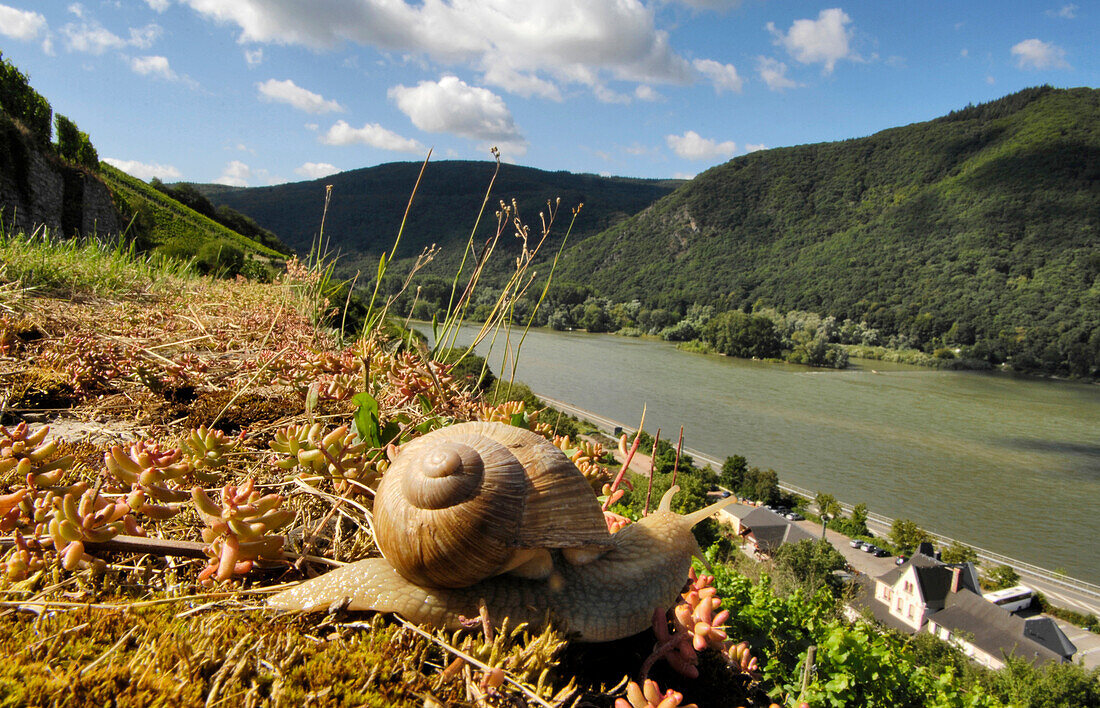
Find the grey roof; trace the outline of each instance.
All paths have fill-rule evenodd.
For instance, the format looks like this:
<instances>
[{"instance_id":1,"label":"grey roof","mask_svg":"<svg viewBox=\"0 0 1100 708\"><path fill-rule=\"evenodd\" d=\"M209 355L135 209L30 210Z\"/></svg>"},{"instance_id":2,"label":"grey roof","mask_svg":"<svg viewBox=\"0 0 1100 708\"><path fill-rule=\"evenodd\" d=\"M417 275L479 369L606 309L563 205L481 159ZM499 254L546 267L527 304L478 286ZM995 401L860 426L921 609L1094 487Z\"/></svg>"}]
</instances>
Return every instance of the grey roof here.
<instances>
[{"instance_id":1,"label":"grey roof","mask_svg":"<svg viewBox=\"0 0 1100 708\"><path fill-rule=\"evenodd\" d=\"M757 549L766 553L773 553L777 548L785 543L796 543L802 540L814 540L813 536L792 522L767 509L757 508L741 519L741 523L749 528L754 539Z\"/></svg>"},{"instance_id":2,"label":"grey roof","mask_svg":"<svg viewBox=\"0 0 1100 708\"><path fill-rule=\"evenodd\" d=\"M1032 637L1027 635L1027 621L1006 611L972 592L965 590L947 595L944 609L934 614L930 620L956 633L961 633L975 645L994 656L1012 654L1036 664L1048 661L1066 661L1076 651L1075 647L1049 618L1032 618L1048 620L1033 625Z\"/></svg>"},{"instance_id":3,"label":"grey roof","mask_svg":"<svg viewBox=\"0 0 1100 708\"><path fill-rule=\"evenodd\" d=\"M961 573L958 587L980 594L976 571L972 563L956 564L946 564L927 554L918 552L904 563L879 576L879 580L891 586L895 585L905 571L910 567L915 568L917 577L926 605L933 608L942 607L945 599L949 593L954 568L959 568Z\"/></svg>"},{"instance_id":4,"label":"grey roof","mask_svg":"<svg viewBox=\"0 0 1100 708\"><path fill-rule=\"evenodd\" d=\"M1072 643L1053 619L1046 616L1024 618L1024 636L1046 647L1055 653L1068 659L1077 651L1077 647Z\"/></svg>"}]
</instances>

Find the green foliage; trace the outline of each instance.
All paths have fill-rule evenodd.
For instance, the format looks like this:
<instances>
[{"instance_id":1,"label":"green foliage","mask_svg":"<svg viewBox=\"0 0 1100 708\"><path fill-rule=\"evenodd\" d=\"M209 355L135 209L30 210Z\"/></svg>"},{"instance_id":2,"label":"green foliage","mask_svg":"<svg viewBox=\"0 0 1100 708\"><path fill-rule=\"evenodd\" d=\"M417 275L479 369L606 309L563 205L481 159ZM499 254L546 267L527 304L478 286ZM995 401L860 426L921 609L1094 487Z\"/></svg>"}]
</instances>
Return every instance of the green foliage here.
<instances>
[{"instance_id":1,"label":"green foliage","mask_svg":"<svg viewBox=\"0 0 1100 708\"><path fill-rule=\"evenodd\" d=\"M210 266L217 267L221 252L228 258L232 255L230 266L236 262L235 256L226 250L225 244L240 252L279 258L282 254L214 222L141 181L107 164L102 164L100 175L111 190L116 206L129 226L125 235L143 249L151 249L170 256L184 260L195 258L206 248L204 258ZM236 264L238 271L244 264Z\"/></svg>"},{"instance_id":2,"label":"green foliage","mask_svg":"<svg viewBox=\"0 0 1100 708\"><path fill-rule=\"evenodd\" d=\"M930 541L931 537L913 521L899 518L893 521L889 535L890 542L899 552L905 555L911 555L920 543Z\"/></svg>"},{"instance_id":3,"label":"green foliage","mask_svg":"<svg viewBox=\"0 0 1100 708\"><path fill-rule=\"evenodd\" d=\"M703 329L702 337L719 352L732 356L746 358L773 358L780 354L780 341L773 322L768 318L747 314L737 311L723 312L709 321Z\"/></svg>"},{"instance_id":4,"label":"green foliage","mask_svg":"<svg viewBox=\"0 0 1100 708\"><path fill-rule=\"evenodd\" d=\"M850 517L839 516L830 522L831 526L834 530L851 538L860 537L866 537L870 536L870 532L866 524L868 516L867 504L861 503L854 506Z\"/></svg>"},{"instance_id":5,"label":"green foliage","mask_svg":"<svg viewBox=\"0 0 1100 708\"><path fill-rule=\"evenodd\" d=\"M836 498L832 494L824 493L819 493L814 497L814 502L817 508L817 512L821 519L822 523L822 539L825 539L825 531L829 520L840 515L842 511L840 504Z\"/></svg>"},{"instance_id":6,"label":"green foliage","mask_svg":"<svg viewBox=\"0 0 1100 708\"><path fill-rule=\"evenodd\" d=\"M52 110L47 100L39 94L30 86L28 77L9 61L4 59L0 52L0 109L22 123L32 134L40 147L47 147L50 143L52 128Z\"/></svg>"},{"instance_id":7,"label":"green foliage","mask_svg":"<svg viewBox=\"0 0 1100 708\"><path fill-rule=\"evenodd\" d=\"M60 113L55 115L57 142L57 151L59 156L68 161L82 165L92 170L99 170L99 164L98 155L87 134L79 130L75 123Z\"/></svg>"},{"instance_id":8,"label":"green foliage","mask_svg":"<svg viewBox=\"0 0 1100 708\"><path fill-rule=\"evenodd\" d=\"M993 591L1013 587L1019 584L1020 580L1019 574L1012 567L1005 565L1000 565L991 569L982 579L982 586L987 591Z\"/></svg>"},{"instance_id":9,"label":"green foliage","mask_svg":"<svg viewBox=\"0 0 1100 708\"><path fill-rule=\"evenodd\" d=\"M753 152L707 171L645 211L568 250L560 266L562 277L589 283L604 297L682 312L687 303L712 304L716 310L750 310L764 305L784 311L812 311L878 334L863 341L838 337L837 343L919 350L941 366L968 366L971 359L1021 370L1081 376L1100 376L1100 313L1094 285L1100 266L1094 250L1100 234L1100 90L1043 88L1024 92L938 120L887 130L862 139ZM954 358L935 358L936 349L950 349Z\"/></svg>"},{"instance_id":10,"label":"green foliage","mask_svg":"<svg viewBox=\"0 0 1100 708\"><path fill-rule=\"evenodd\" d=\"M1046 664L1038 668L1023 659L1010 657L1007 661L1005 668L992 674L989 682L991 691L1003 701L1031 708L1060 708L1070 706L1100 706L1100 668L1087 669L1075 664Z\"/></svg>"},{"instance_id":11,"label":"green foliage","mask_svg":"<svg viewBox=\"0 0 1100 708\"><path fill-rule=\"evenodd\" d=\"M833 571L842 569L847 565L844 557L829 541L804 539L796 543L785 543L777 550L772 559L776 567L785 569L802 582L805 588L811 591L829 584Z\"/></svg>"},{"instance_id":12,"label":"green foliage","mask_svg":"<svg viewBox=\"0 0 1100 708\"><path fill-rule=\"evenodd\" d=\"M389 250L401 224L410 193L422 163L400 161L346 172L311 181L258 188L236 188L217 185L193 185L215 204L231 206L277 234L297 252L307 252L317 231L324 185L333 185L333 199L326 217L326 233L330 234L329 248L341 252L340 273L348 277L356 271L374 272L380 254ZM573 244L594 235L642 209L680 185L680 181L636 179L545 171L504 163L489 198L489 217L500 200L510 203L514 199L524 223L539 225L539 213L547 213L547 202L559 198L566 211L581 203L585 205L568 240ZM446 278L448 283L456 270L495 167L494 161L434 161L424 175L392 266L397 273L406 270L415 256L434 243L441 251L422 273ZM485 281L496 286L504 285L522 244L507 231L486 265ZM542 273L562 242L567 223L558 223L541 249L543 256L537 268ZM497 229L494 218L483 219L473 239L480 246ZM552 288L547 316L559 307ZM591 288L570 306L582 303L591 293ZM572 279L585 288L586 276ZM411 308L411 295L404 308Z\"/></svg>"},{"instance_id":13,"label":"green foliage","mask_svg":"<svg viewBox=\"0 0 1100 708\"><path fill-rule=\"evenodd\" d=\"M972 548L954 539L950 545L941 551L941 558L944 563L963 563L965 562L978 563L978 556L976 551Z\"/></svg>"},{"instance_id":14,"label":"green foliage","mask_svg":"<svg viewBox=\"0 0 1100 708\"><path fill-rule=\"evenodd\" d=\"M205 243L195 255L194 264L202 274L215 274L221 277L233 277L241 271L244 261L244 254L242 250L233 244L220 240Z\"/></svg>"},{"instance_id":15,"label":"green foliage","mask_svg":"<svg viewBox=\"0 0 1100 708\"><path fill-rule=\"evenodd\" d=\"M170 186L163 183L156 177L149 182L152 187L208 218L242 235L268 247L285 254L290 253L290 249L282 243L276 235L260 226L249 217L227 206L217 207L193 185L188 183L181 183Z\"/></svg>"}]
</instances>

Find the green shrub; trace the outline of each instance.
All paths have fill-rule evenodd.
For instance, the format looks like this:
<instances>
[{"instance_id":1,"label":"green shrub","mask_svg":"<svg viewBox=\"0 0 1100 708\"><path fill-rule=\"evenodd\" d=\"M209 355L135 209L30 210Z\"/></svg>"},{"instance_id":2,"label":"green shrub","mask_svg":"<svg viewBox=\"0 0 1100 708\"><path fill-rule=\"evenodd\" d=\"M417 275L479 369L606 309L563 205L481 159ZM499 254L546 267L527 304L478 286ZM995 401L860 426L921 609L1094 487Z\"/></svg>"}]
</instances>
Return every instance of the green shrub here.
<instances>
[{"instance_id":1,"label":"green shrub","mask_svg":"<svg viewBox=\"0 0 1100 708\"><path fill-rule=\"evenodd\" d=\"M48 102L30 86L27 76L21 72L11 63L3 58L0 52L0 109L17 119L32 133L39 144L44 147L50 144L52 128L52 110Z\"/></svg>"},{"instance_id":2,"label":"green shrub","mask_svg":"<svg viewBox=\"0 0 1100 708\"><path fill-rule=\"evenodd\" d=\"M196 254L194 263L197 269L204 274L214 274L224 277L231 277L240 272L244 262L244 255L242 250L231 244L224 241L216 240L204 244Z\"/></svg>"}]
</instances>

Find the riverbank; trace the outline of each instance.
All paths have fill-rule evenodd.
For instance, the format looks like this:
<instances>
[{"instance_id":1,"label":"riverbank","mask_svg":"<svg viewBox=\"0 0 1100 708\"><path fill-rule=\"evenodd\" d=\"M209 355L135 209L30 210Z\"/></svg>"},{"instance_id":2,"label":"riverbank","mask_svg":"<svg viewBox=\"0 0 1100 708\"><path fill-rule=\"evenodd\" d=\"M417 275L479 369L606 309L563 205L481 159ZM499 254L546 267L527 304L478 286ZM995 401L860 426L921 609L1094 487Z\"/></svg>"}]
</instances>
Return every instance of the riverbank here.
<instances>
[{"instance_id":1,"label":"riverbank","mask_svg":"<svg viewBox=\"0 0 1100 708\"><path fill-rule=\"evenodd\" d=\"M1000 553L980 547L965 539L958 539L930 532L935 543L944 549L956 541L972 547L989 568L995 565L1007 565L1014 568L1027 583L1054 600L1060 605L1079 613L1100 615L1100 585L1095 584ZM617 429L632 433L637 427L540 394L540 399L556 409L589 421L610 433ZM868 513L868 526L874 535L884 537L888 535L894 519L872 511ZM685 447L684 451L697 462L709 465L716 470L721 469L721 461L697 450ZM780 479L780 488L789 493L812 500L815 495L813 491L791 484ZM630 469L645 475L649 468L648 458L637 453ZM840 501L845 513L850 513L854 505Z\"/></svg>"}]
</instances>

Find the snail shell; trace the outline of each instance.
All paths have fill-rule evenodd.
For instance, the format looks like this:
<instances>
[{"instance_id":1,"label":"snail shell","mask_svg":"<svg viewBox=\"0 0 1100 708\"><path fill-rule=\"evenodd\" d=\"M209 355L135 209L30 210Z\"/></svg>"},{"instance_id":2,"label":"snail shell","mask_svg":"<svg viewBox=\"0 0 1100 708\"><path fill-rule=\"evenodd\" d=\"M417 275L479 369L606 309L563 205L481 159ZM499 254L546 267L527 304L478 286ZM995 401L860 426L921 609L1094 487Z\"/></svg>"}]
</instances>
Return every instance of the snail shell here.
<instances>
[{"instance_id":1,"label":"snail shell","mask_svg":"<svg viewBox=\"0 0 1100 708\"><path fill-rule=\"evenodd\" d=\"M473 422L442 428L404 445L379 484L374 507L376 541L384 557L400 575L419 586L445 588L466 587L509 570L524 577L546 577L554 570L550 549L567 549L565 557L572 562L589 562L612 545L599 503L584 477L561 450L536 433L503 423Z\"/></svg>"}]
</instances>

